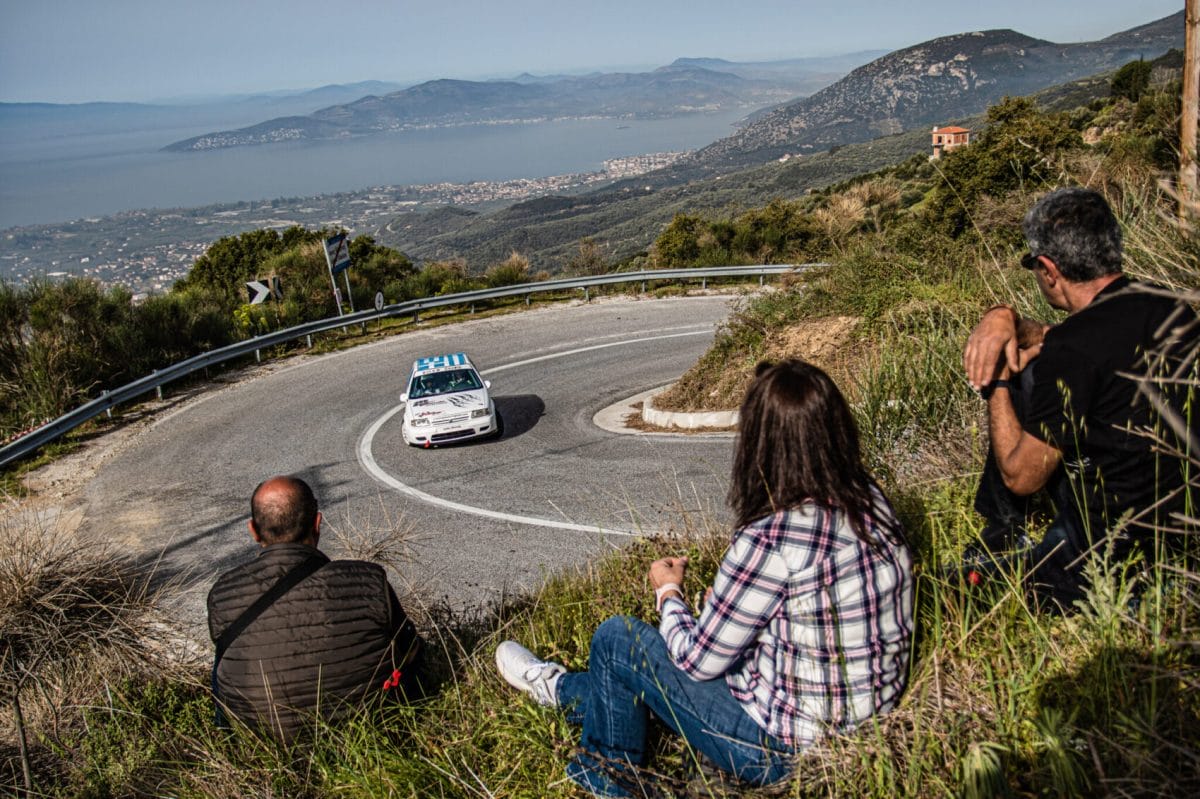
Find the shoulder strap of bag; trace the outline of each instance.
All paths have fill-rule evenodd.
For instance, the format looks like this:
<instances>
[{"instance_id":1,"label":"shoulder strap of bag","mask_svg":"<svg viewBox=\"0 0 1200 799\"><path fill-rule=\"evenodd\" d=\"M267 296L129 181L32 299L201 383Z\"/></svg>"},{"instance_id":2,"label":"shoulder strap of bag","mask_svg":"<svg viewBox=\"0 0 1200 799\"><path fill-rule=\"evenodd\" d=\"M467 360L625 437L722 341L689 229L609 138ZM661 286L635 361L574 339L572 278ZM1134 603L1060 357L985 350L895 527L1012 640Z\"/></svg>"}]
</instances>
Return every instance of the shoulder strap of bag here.
<instances>
[{"instance_id":1,"label":"shoulder strap of bag","mask_svg":"<svg viewBox=\"0 0 1200 799\"><path fill-rule=\"evenodd\" d=\"M232 623L226 629L216 641L216 654L214 664L214 672L226 650L257 617L288 591L330 561L320 555L310 555L307 559L295 566L280 578Z\"/></svg>"}]
</instances>

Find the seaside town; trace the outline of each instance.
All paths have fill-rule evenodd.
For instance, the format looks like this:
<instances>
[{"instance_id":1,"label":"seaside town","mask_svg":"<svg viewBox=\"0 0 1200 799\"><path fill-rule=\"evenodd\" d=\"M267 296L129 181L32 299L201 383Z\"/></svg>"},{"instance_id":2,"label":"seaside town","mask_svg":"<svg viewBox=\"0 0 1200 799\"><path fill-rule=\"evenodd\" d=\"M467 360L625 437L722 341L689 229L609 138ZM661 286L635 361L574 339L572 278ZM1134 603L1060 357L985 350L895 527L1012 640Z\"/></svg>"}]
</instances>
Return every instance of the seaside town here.
<instances>
[{"instance_id":1,"label":"seaside town","mask_svg":"<svg viewBox=\"0 0 1200 799\"><path fill-rule=\"evenodd\" d=\"M218 238L259 228L283 229L297 224L310 229L343 228L355 235L376 231L398 214L443 205L470 207L499 202L516 202L556 193L570 193L669 166L686 153L662 152L606 160L600 171L523 179L378 187L324 195L238 202L192 208L144 209L59 223L22 226L0 231L0 278L17 283L40 277L82 276L128 287L136 296L164 292L190 269L193 262Z\"/></svg>"}]
</instances>

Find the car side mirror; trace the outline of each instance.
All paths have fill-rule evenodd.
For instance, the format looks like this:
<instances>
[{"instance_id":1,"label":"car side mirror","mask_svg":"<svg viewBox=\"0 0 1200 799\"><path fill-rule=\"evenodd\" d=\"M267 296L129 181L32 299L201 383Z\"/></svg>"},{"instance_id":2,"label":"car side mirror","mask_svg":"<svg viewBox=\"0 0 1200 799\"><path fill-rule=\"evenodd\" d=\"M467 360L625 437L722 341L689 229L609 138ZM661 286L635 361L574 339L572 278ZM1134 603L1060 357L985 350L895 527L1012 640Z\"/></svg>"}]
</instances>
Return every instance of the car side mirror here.
<instances>
[{"instance_id":1,"label":"car side mirror","mask_svg":"<svg viewBox=\"0 0 1200 799\"><path fill-rule=\"evenodd\" d=\"M484 383L484 387L487 388L491 389L490 388L492 384L490 380L485 380Z\"/></svg>"},{"instance_id":2,"label":"car side mirror","mask_svg":"<svg viewBox=\"0 0 1200 799\"><path fill-rule=\"evenodd\" d=\"M405 392L400 395L400 402L404 403L408 401L409 396L407 392Z\"/></svg>"}]
</instances>

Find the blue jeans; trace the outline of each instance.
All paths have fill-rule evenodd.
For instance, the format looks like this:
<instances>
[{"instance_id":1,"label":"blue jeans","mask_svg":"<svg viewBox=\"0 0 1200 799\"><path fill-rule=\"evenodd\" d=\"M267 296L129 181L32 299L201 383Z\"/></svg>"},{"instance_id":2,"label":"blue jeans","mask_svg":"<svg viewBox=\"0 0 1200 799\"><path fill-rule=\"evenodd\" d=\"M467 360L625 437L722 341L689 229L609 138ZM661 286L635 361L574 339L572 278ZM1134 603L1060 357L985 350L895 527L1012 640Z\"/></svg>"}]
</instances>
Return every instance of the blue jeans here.
<instances>
[{"instance_id":1,"label":"blue jeans","mask_svg":"<svg viewBox=\"0 0 1200 799\"><path fill-rule=\"evenodd\" d=\"M597 796L623 797L641 793L637 769L644 761L650 711L717 766L743 780L758 784L778 783L790 773L795 751L759 726L732 695L724 679L696 682L672 663L665 643L656 628L631 617L613 617L604 622L592 637L588 671L564 674L557 683L558 704L566 709L570 720L583 723L582 752L568 765L567 772L574 781Z\"/></svg>"}]
</instances>

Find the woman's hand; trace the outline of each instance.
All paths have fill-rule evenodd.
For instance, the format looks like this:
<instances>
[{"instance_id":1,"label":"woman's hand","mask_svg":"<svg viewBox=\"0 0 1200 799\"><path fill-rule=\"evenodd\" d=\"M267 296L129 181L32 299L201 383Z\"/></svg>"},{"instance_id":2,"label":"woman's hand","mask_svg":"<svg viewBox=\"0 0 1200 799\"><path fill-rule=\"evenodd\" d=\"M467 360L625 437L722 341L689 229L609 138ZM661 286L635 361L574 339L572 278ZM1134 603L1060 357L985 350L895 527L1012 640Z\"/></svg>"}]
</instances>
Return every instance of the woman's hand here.
<instances>
[{"instance_id":1,"label":"woman's hand","mask_svg":"<svg viewBox=\"0 0 1200 799\"><path fill-rule=\"evenodd\" d=\"M686 556L680 557L669 557L654 561L650 566L649 579L652 587L656 590L662 586L671 583L682 585L688 561Z\"/></svg>"}]
</instances>

